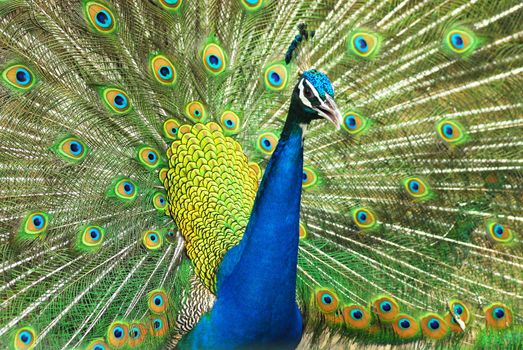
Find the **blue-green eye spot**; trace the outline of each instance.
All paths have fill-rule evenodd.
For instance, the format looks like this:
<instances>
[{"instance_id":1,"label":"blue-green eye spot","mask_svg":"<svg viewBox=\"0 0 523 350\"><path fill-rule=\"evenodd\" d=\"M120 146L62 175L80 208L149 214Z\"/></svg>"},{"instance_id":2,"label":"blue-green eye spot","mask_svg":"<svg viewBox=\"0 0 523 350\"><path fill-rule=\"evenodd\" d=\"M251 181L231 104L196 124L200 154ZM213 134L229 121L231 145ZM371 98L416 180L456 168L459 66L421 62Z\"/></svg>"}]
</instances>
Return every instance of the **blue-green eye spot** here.
<instances>
[{"instance_id":1,"label":"blue-green eye spot","mask_svg":"<svg viewBox=\"0 0 523 350\"><path fill-rule=\"evenodd\" d=\"M406 329L410 328L411 324L409 320L404 318L399 320L398 324L402 329Z\"/></svg>"},{"instance_id":2,"label":"blue-green eye spot","mask_svg":"<svg viewBox=\"0 0 523 350\"><path fill-rule=\"evenodd\" d=\"M140 331L138 327L133 327L130 332L130 336L133 338L138 338L140 335Z\"/></svg>"},{"instance_id":3,"label":"blue-green eye spot","mask_svg":"<svg viewBox=\"0 0 523 350\"><path fill-rule=\"evenodd\" d=\"M95 20L97 25L103 28L107 28L111 26L112 24L112 19L108 12L105 10L101 10L96 13Z\"/></svg>"},{"instance_id":4,"label":"blue-green eye spot","mask_svg":"<svg viewBox=\"0 0 523 350\"><path fill-rule=\"evenodd\" d=\"M497 224L496 224L493 229L493 233L494 232L496 236L501 237L502 237L504 233L504 229L503 225Z\"/></svg>"},{"instance_id":5,"label":"blue-green eye spot","mask_svg":"<svg viewBox=\"0 0 523 350\"><path fill-rule=\"evenodd\" d=\"M321 299L323 303L329 305L327 304L331 304L333 300L331 296L332 295L330 295L326 293L322 295L322 299Z\"/></svg>"},{"instance_id":6,"label":"blue-green eye spot","mask_svg":"<svg viewBox=\"0 0 523 350\"><path fill-rule=\"evenodd\" d=\"M156 296L153 301L154 301L154 304L158 306L161 306L163 303L163 298L160 296Z\"/></svg>"},{"instance_id":7,"label":"blue-green eye spot","mask_svg":"<svg viewBox=\"0 0 523 350\"><path fill-rule=\"evenodd\" d=\"M81 154L83 150L83 147L79 142L75 141L71 141L69 146L70 148L71 154L77 156Z\"/></svg>"},{"instance_id":8,"label":"blue-green eye spot","mask_svg":"<svg viewBox=\"0 0 523 350\"><path fill-rule=\"evenodd\" d=\"M444 124L442 127L443 132L447 138L452 138L454 134L454 129L452 125L448 124Z\"/></svg>"},{"instance_id":9,"label":"blue-green eye spot","mask_svg":"<svg viewBox=\"0 0 523 350\"><path fill-rule=\"evenodd\" d=\"M172 78L173 73L171 68L167 66L161 66L158 71L158 73L163 79L167 80Z\"/></svg>"},{"instance_id":10,"label":"blue-green eye spot","mask_svg":"<svg viewBox=\"0 0 523 350\"><path fill-rule=\"evenodd\" d=\"M497 319L501 319L505 317L505 310L502 308L498 308L500 307L493 309L493 316Z\"/></svg>"},{"instance_id":11,"label":"blue-green eye spot","mask_svg":"<svg viewBox=\"0 0 523 350\"><path fill-rule=\"evenodd\" d=\"M419 182L415 180L411 180L409 183L409 189L414 193L418 193L420 188Z\"/></svg>"},{"instance_id":12,"label":"blue-green eye spot","mask_svg":"<svg viewBox=\"0 0 523 350\"><path fill-rule=\"evenodd\" d=\"M114 103L117 108L122 109L128 106L128 101L127 99L123 94L119 93L115 95L114 99Z\"/></svg>"},{"instance_id":13,"label":"blue-green eye spot","mask_svg":"<svg viewBox=\"0 0 523 350\"><path fill-rule=\"evenodd\" d=\"M440 328L440 323L439 321L435 319L431 319L428 323L429 327L433 330L436 330Z\"/></svg>"},{"instance_id":14,"label":"blue-green eye spot","mask_svg":"<svg viewBox=\"0 0 523 350\"><path fill-rule=\"evenodd\" d=\"M454 313L458 315L461 315L464 311L463 307L459 304L455 304L453 310L454 308Z\"/></svg>"},{"instance_id":15,"label":"blue-green eye spot","mask_svg":"<svg viewBox=\"0 0 523 350\"><path fill-rule=\"evenodd\" d=\"M105 347L104 347L100 345L96 345L93 349L94 350L105 350Z\"/></svg>"},{"instance_id":16,"label":"blue-green eye spot","mask_svg":"<svg viewBox=\"0 0 523 350\"><path fill-rule=\"evenodd\" d=\"M369 49L369 47L367 41L361 36L357 36L355 39L356 47L359 51L364 53L368 51Z\"/></svg>"},{"instance_id":17,"label":"blue-green eye spot","mask_svg":"<svg viewBox=\"0 0 523 350\"><path fill-rule=\"evenodd\" d=\"M32 219L33 224L36 229L40 229L44 226L45 222L45 220L42 215L34 215Z\"/></svg>"},{"instance_id":18,"label":"blue-green eye spot","mask_svg":"<svg viewBox=\"0 0 523 350\"><path fill-rule=\"evenodd\" d=\"M262 137L261 143L262 147L267 150L271 150L271 143L269 139L264 137L263 139Z\"/></svg>"},{"instance_id":19,"label":"blue-green eye spot","mask_svg":"<svg viewBox=\"0 0 523 350\"><path fill-rule=\"evenodd\" d=\"M101 236L100 231L96 228L92 228L91 230L90 228L89 234L93 241L97 241L99 240Z\"/></svg>"},{"instance_id":20,"label":"blue-green eye spot","mask_svg":"<svg viewBox=\"0 0 523 350\"><path fill-rule=\"evenodd\" d=\"M153 242L154 242L158 241L158 235L157 237L156 233L152 233L150 234L149 235L149 239Z\"/></svg>"},{"instance_id":21,"label":"blue-green eye spot","mask_svg":"<svg viewBox=\"0 0 523 350\"><path fill-rule=\"evenodd\" d=\"M114 328L113 333L114 337L118 339L122 338L124 336L124 332L122 327L119 326Z\"/></svg>"},{"instance_id":22,"label":"blue-green eye spot","mask_svg":"<svg viewBox=\"0 0 523 350\"><path fill-rule=\"evenodd\" d=\"M465 44L464 45L464 41L462 35L458 33L455 33L451 35L451 41L453 46L457 49L463 49Z\"/></svg>"},{"instance_id":23,"label":"blue-green eye spot","mask_svg":"<svg viewBox=\"0 0 523 350\"><path fill-rule=\"evenodd\" d=\"M230 119L226 119L225 122L226 125L230 128L234 127L234 122Z\"/></svg>"},{"instance_id":24,"label":"blue-green eye spot","mask_svg":"<svg viewBox=\"0 0 523 350\"><path fill-rule=\"evenodd\" d=\"M17 83L23 86L29 84L31 81L31 76L29 72L24 68L18 68L15 74Z\"/></svg>"},{"instance_id":25,"label":"blue-green eye spot","mask_svg":"<svg viewBox=\"0 0 523 350\"><path fill-rule=\"evenodd\" d=\"M361 223L365 223L367 219L367 215L364 211L360 211L357 216L358 221Z\"/></svg>"},{"instance_id":26,"label":"blue-green eye spot","mask_svg":"<svg viewBox=\"0 0 523 350\"><path fill-rule=\"evenodd\" d=\"M26 344L30 344L31 340L32 340L32 336L30 332L26 331L22 331L19 335L19 338L22 343Z\"/></svg>"},{"instance_id":27,"label":"blue-green eye spot","mask_svg":"<svg viewBox=\"0 0 523 350\"><path fill-rule=\"evenodd\" d=\"M386 301L384 301L380 303L380 309L384 312L390 312L392 310L392 306L390 302Z\"/></svg>"},{"instance_id":28,"label":"blue-green eye spot","mask_svg":"<svg viewBox=\"0 0 523 350\"><path fill-rule=\"evenodd\" d=\"M281 85L283 83L283 79L281 77L278 73L274 71L270 71L268 75L269 76L269 80L271 84L277 87Z\"/></svg>"},{"instance_id":29,"label":"blue-green eye spot","mask_svg":"<svg viewBox=\"0 0 523 350\"><path fill-rule=\"evenodd\" d=\"M219 69L221 66L221 60L217 55L211 54L207 56L207 62L210 67L214 69Z\"/></svg>"},{"instance_id":30,"label":"blue-green eye spot","mask_svg":"<svg viewBox=\"0 0 523 350\"><path fill-rule=\"evenodd\" d=\"M351 317L356 320L359 320L363 318L363 314L361 310L357 309L355 309L351 311Z\"/></svg>"},{"instance_id":31,"label":"blue-green eye spot","mask_svg":"<svg viewBox=\"0 0 523 350\"><path fill-rule=\"evenodd\" d=\"M156 330L160 330L162 327L162 320L160 319L154 319L153 323L155 331Z\"/></svg>"},{"instance_id":32,"label":"blue-green eye spot","mask_svg":"<svg viewBox=\"0 0 523 350\"><path fill-rule=\"evenodd\" d=\"M157 157L155 153L151 151L149 153L148 151L147 157L150 162L152 162L156 161Z\"/></svg>"},{"instance_id":33,"label":"blue-green eye spot","mask_svg":"<svg viewBox=\"0 0 523 350\"><path fill-rule=\"evenodd\" d=\"M125 182L123 188L124 188L124 192L128 195L131 195L133 192L134 188L133 184L129 182Z\"/></svg>"},{"instance_id":34,"label":"blue-green eye spot","mask_svg":"<svg viewBox=\"0 0 523 350\"><path fill-rule=\"evenodd\" d=\"M346 118L346 124L348 128L353 130L356 129L357 125L356 118L355 119L354 115L348 115Z\"/></svg>"}]
</instances>

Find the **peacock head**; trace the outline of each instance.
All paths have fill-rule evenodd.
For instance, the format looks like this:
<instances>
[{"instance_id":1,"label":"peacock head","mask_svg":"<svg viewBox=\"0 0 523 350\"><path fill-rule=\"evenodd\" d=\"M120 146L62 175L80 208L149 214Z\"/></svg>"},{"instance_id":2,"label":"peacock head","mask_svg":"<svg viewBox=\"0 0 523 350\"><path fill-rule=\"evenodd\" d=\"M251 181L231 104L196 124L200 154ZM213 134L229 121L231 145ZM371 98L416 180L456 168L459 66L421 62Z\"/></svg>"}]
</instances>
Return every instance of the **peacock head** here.
<instances>
[{"instance_id":1,"label":"peacock head","mask_svg":"<svg viewBox=\"0 0 523 350\"><path fill-rule=\"evenodd\" d=\"M294 90L292 98L294 107L296 106L300 109L299 118L299 123L309 124L312 120L323 118L331 122L339 129L342 121L342 116L334 100L334 90L328 77L323 73L313 69L304 72Z\"/></svg>"}]
</instances>

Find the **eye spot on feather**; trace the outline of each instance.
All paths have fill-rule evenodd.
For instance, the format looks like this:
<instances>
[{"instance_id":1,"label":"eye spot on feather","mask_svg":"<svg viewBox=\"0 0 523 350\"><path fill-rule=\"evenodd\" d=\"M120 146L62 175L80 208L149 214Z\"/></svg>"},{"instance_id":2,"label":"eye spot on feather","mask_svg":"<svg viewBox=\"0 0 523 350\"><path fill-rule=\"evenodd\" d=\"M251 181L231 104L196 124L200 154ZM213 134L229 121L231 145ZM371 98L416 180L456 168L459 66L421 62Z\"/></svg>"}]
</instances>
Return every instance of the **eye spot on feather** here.
<instances>
[{"instance_id":1,"label":"eye spot on feather","mask_svg":"<svg viewBox=\"0 0 523 350\"><path fill-rule=\"evenodd\" d=\"M108 342L111 347L118 348L123 347L126 343L128 339L129 329L128 325L126 323L117 321L112 323L109 327L107 333L106 338Z\"/></svg>"},{"instance_id":2,"label":"eye spot on feather","mask_svg":"<svg viewBox=\"0 0 523 350\"><path fill-rule=\"evenodd\" d=\"M165 231L165 239L170 243L175 243L176 241L176 234L174 230L175 229L167 229L169 230Z\"/></svg>"},{"instance_id":3,"label":"eye spot on feather","mask_svg":"<svg viewBox=\"0 0 523 350\"><path fill-rule=\"evenodd\" d=\"M366 31L358 30L349 35L348 48L349 54L362 58L366 58L369 59L375 57L379 50L380 42L380 37L375 33L368 32Z\"/></svg>"},{"instance_id":4,"label":"eye spot on feather","mask_svg":"<svg viewBox=\"0 0 523 350\"><path fill-rule=\"evenodd\" d=\"M159 0L160 3L162 7L170 11L177 11L180 7L182 4L182 0Z\"/></svg>"},{"instance_id":5,"label":"eye spot on feather","mask_svg":"<svg viewBox=\"0 0 523 350\"><path fill-rule=\"evenodd\" d=\"M19 329L15 334L14 339L14 348L17 350L28 350L33 348L37 339L36 331L30 327L24 327Z\"/></svg>"},{"instance_id":6,"label":"eye spot on feather","mask_svg":"<svg viewBox=\"0 0 523 350\"><path fill-rule=\"evenodd\" d=\"M167 295L166 295L165 291L161 290L155 290L149 293L148 304L150 311L154 313L158 314L162 313L166 311L168 307Z\"/></svg>"},{"instance_id":7,"label":"eye spot on feather","mask_svg":"<svg viewBox=\"0 0 523 350\"><path fill-rule=\"evenodd\" d=\"M344 121L342 125L345 131L352 135L356 135L361 133L366 130L367 130L370 125L369 120L358 113L352 111L345 114Z\"/></svg>"},{"instance_id":8,"label":"eye spot on feather","mask_svg":"<svg viewBox=\"0 0 523 350\"><path fill-rule=\"evenodd\" d=\"M225 55L223 49L215 43L208 43L203 50L202 59L205 67L208 73L212 75L218 75L224 72L226 67Z\"/></svg>"},{"instance_id":9,"label":"eye spot on feather","mask_svg":"<svg viewBox=\"0 0 523 350\"><path fill-rule=\"evenodd\" d=\"M46 231L48 226L49 218L48 214L39 211L35 212L29 214L25 219L22 225L21 232L23 238L30 238L37 235L42 234Z\"/></svg>"},{"instance_id":10,"label":"eye spot on feather","mask_svg":"<svg viewBox=\"0 0 523 350\"><path fill-rule=\"evenodd\" d=\"M302 185L304 189L310 188L315 186L318 182L318 177L316 171L312 167L308 166L304 166L303 170L302 181Z\"/></svg>"},{"instance_id":11,"label":"eye spot on feather","mask_svg":"<svg viewBox=\"0 0 523 350\"><path fill-rule=\"evenodd\" d=\"M502 244L509 244L513 242L514 238L514 234L512 230L506 226L500 223L493 219L486 220L486 226L487 236L492 242Z\"/></svg>"},{"instance_id":12,"label":"eye spot on feather","mask_svg":"<svg viewBox=\"0 0 523 350\"><path fill-rule=\"evenodd\" d=\"M156 169L160 163L160 158L158 153L159 152L154 149L150 147L144 146L145 147L140 147L138 150L138 159L140 163L148 169L151 170Z\"/></svg>"},{"instance_id":13,"label":"eye spot on feather","mask_svg":"<svg viewBox=\"0 0 523 350\"><path fill-rule=\"evenodd\" d=\"M156 55L150 59L150 70L152 74L156 81L165 86L174 86L176 82L176 70L174 66L170 60L166 56L162 55Z\"/></svg>"},{"instance_id":14,"label":"eye spot on feather","mask_svg":"<svg viewBox=\"0 0 523 350\"><path fill-rule=\"evenodd\" d=\"M399 314L396 318L392 325L394 331L400 338L404 339L408 339L412 338L418 334L419 330L419 326L415 319L409 315L403 314Z\"/></svg>"},{"instance_id":15,"label":"eye spot on feather","mask_svg":"<svg viewBox=\"0 0 523 350\"><path fill-rule=\"evenodd\" d=\"M132 107L132 104L127 94L123 90L115 88L105 88L102 93L104 102L109 109L116 114L124 114L130 111Z\"/></svg>"},{"instance_id":16,"label":"eye spot on feather","mask_svg":"<svg viewBox=\"0 0 523 350\"><path fill-rule=\"evenodd\" d=\"M432 195L431 191L428 185L422 179L415 177L409 177L403 180L403 184L408 194L413 198L421 200L430 199Z\"/></svg>"},{"instance_id":17,"label":"eye spot on feather","mask_svg":"<svg viewBox=\"0 0 523 350\"><path fill-rule=\"evenodd\" d=\"M437 340L442 338L449 332L449 327L445 321L442 317L436 314L428 314L421 318L420 324L423 333L426 337Z\"/></svg>"},{"instance_id":18,"label":"eye spot on feather","mask_svg":"<svg viewBox=\"0 0 523 350\"><path fill-rule=\"evenodd\" d=\"M64 160L71 163L76 163L84 159L87 153L87 148L85 144L79 139L75 137L68 137L58 142L57 146L52 148L56 153L59 156Z\"/></svg>"},{"instance_id":19,"label":"eye spot on feather","mask_svg":"<svg viewBox=\"0 0 523 350\"><path fill-rule=\"evenodd\" d=\"M327 313L332 313L338 308L339 300L336 294L332 291L328 289L321 289L316 292L316 303L318 307L322 312Z\"/></svg>"},{"instance_id":20,"label":"eye spot on feather","mask_svg":"<svg viewBox=\"0 0 523 350\"><path fill-rule=\"evenodd\" d=\"M147 249L152 250L156 250L161 248L163 244L163 238L157 231L151 230L144 232L142 239L143 244Z\"/></svg>"},{"instance_id":21,"label":"eye spot on feather","mask_svg":"<svg viewBox=\"0 0 523 350\"><path fill-rule=\"evenodd\" d=\"M103 339L94 339L96 340L92 340L87 347L86 350L109 350L109 346L107 345Z\"/></svg>"},{"instance_id":22,"label":"eye spot on feather","mask_svg":"<svg viewBox=\"0 0 523 350\"><path fill-rule=\"evenodd\" d=\"M258 136L257 143L257 147L260 152L266 155L271 155L274 151L276 147L278 140L278 139L275 134L274 134L270 132L266 132Z\"/></svg>"},{"instance_id":23,"label":"eye spot on feather","mask_svg":"<svg viewBox=\"0 0 523 350\"><path fill-rule=\"evenodd\" d=\"M377 225L377 221L376 216L373 211L368 208L362 207L358 207L352 210L352 214L353 220L357 227L363 230L367 230L375 228Z\"/></svg>"},{"instance_id":24,"label":"eye spot on feather","mask_svg":"<svg viewBox=\"0 0 523 350\"><path fill-rule=\"evenodd\" d=\"M467 138L467 133L466 135L465 128L460 123L454 120L442 120L436 124L436 131L438 136L444 141L450 145L457 145L461 144L465 142Z\"/></svg>"},{"instance_id":25,"label":"eye spot on feather","mask_svg":"<svg viewBox=\"0 0 523 350\"><path fill-rule=\"evenodd\" d=\"M162 315L158 315L151 318L150 326L151 330L151 334L156 337L162 337L167 334L168 330L168 322L166 317Z\"/></svg>"},{"instance_id":26,"label":"eye spot on feather","mask_svg":"<svg viewBox=\"0 0 523 350\"><path fill-rule=\"evenodd\" d=\"M167 207L168 203L167 202L166 196L161 192L158 192L153 196L153 200L152 200L154 207L158 210L164 212Z\"/></svg>"},{"instance_id":27,"label":"eye spot on feather","mask_svg":"<svg viewBox=\"0 0 523 350\"><path fill-rule=\"evenodd\" d=\"M287 69L283 64L279 63L274 64L270 65L265 69L264 75L264 79L265 87L270 91L280 91L284 89L287 85L288 79L288 73Z\"/></svg>"},{"instance_id":28,"label":"eye spot on feather","mask_svg":"<svg viewBox=\"0 0 523 350\"><path fill-rule=\"evenodd\" d=\"M163 127L164 136L169 139L174 140L178 138L178 134L180 125L180 123L174 119L169 119L164 122Z\"/></svg>"},{"instance_id":29,"label":"eye spot on feather","mask_svg":"<svg viewBox=\"0 0 523 350\"><path fill-rule=\"evenodd\" d=\"M7 85L20 91L25 91L29 89L34 86L35 82L34 75L30 69L26 66L17 64L6 67L3 71L2 74L3 81L7 83Z\"/></svg>"},{"instance_id":30,"label":"eye spot on feather","mask_svg":"<svg viewBox=\"0 0 523 350\"><path fill-rule=\"evenodd\" d=\"M186 107L185 112L186 110L186 115L193 121L197 123L205 121L206 117L206 111L202 103L198 101L194 101L189 103Z\"/></svg>"},{"instance_id":31,"label":"eye spot on feather","mask_svg":"<svg viewBox=\"0 0 523 350\"><path fill-rule=\"evenodd\" d=\"M102 4L97 2L92 1L88 2L84 6L84 13L88 23L92 29L96 32L103 34L108 34L113 32L116 27L116 23L115 18L111 10L106 6Z\"/></svg>"},{"instance_id":32,"label":"eye spot on feather","mask_svg":"<svg viewBox=\"0 0 523 350\"><path fill-rule=\"evenodd\" d=\"M105 233L105 231L102 227L98 226L86 226L80 233L80 239L79 239L81 243L80 247L82 250L86 250L90 252L96 251L102 245Z\"/></svg>"},{"instance_id":33,"label":"eye spot on feather","mask_svg":"<svg viewBox=\"0 0 523 350\"><path fill-rule=\"evenodd\" d=\"M137 196L137 188L135 184L131 180L127 178L124 178L117 181L114 186L114 193L116 197L122 200L129 202L134 200Z\"/></svg>"},{"instance_id":34,"label":"eye spot on feather","mask_svg":"<svg viewBox=\"0 0 523 350\"><path fill-rule=\"evenodd\" d=\"M221 116L220 119L220 123L223 129L225 135L230 135L237 134L240 130L240 119L238 115L234 112L230 110L226 110Z\"/></svg>"},{"instance_id":35,"label":"eye spot on feather","mask_svg":"<svg viewBox=\"0 0 523 350\"><path fill-rule=\"evenodd\" d=\"M380 320L387 323L391 322L395 319L399 312L399 307L396 301L391 297L387 296L383 296L374 300L372 304L374 313L377 315Z\"/></svg>"},{"instance_id":36,"label":"eye spot on feather","mask_svg":"<svg viewBox=\"0 0 523 350\"><path fill-rule=\"evenodd\" d=\"M129 327L129 336L128 345L131 347L136 347L143 343L147 334L147 330L144 324L140 323L132 323Z\"/></svg>"},{"instance_id":37,"label":"eye spot on feather","mask_svg":"<svg viewBox=\"0 0 523 350\"><path fill-rule=\"evenodd\" d=\"M470 323L471 317L470 313L465 303L459 300L451 300L448 305L451 312L448 312L445 316L445 320L447 324L450 328L453 333L459 333L463 332L463 330L458 322L457 322L455 317L459 318L460 322L463 322L466 327Z\"/></svg>"},{"instance_id":38,"label":"eye spot on feather","mask_svg":"<svg viewBox=\"0 0 523 350\"><path fill-rule=\"evenodd\" d=\"M484 309L485 319L487 327L497 329L503 329L509 327L512 323L513 319L512 310L504 304L500 303L495 303L490 305Z\"/></svg>"},{"instance_id":39,"label":"eye spot on feather","mask_svg":"<svg viewBox=\"0 0 523 350\"><path fill-rule=\"evenodd\" d=\"M264 0L241 0L241 2L244 8L249 12L254 12L262 8L264 3Z\"/></svg>"},{"instance_id":40,"label":"eye spot on feather","mask_svg":"<svg viewBox=\"0 0 523 350\"><path fill-rule=\"evenodd\" d=\"M362 330L363 329L367 329L370 325L371 318L370 314L366 308L362 306L358 305L351 305L343 308L342 312L344 317L345 323L349 328L354 329Z\"/></svg>"},{"instance_id":41,"label":"eye spot on feather","mask_svg":"<svg viewBox=\"0 0 523 350\"><path fill-rule=\"evenodd\" d=\"M474 33L466 29L452 29L446 34L444 43L446 47L450 49L453 53L464 56L471 54L477 46L479 42Z\"/></svg>"}]
</instances>

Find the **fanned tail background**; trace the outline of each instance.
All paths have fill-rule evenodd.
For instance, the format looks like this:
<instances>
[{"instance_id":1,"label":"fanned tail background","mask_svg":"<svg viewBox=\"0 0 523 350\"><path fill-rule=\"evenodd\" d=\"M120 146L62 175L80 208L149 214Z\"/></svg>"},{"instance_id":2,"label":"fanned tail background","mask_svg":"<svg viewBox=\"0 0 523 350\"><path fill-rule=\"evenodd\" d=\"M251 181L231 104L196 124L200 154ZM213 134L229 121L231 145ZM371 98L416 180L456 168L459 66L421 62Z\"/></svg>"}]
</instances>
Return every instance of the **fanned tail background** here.
<instances>
[{"instance_id":1,"label":"fanned tail background","mask_svg":"<svg viewBox=\"0 0 523 350\"><path fill-rule=\"evenodd\" d=\"M165 153L182 124L213 121L241 144L250 161L264 168L274 148L289 105L291 92L301 70L315 68L324 71L334 84L335 98L345 117L340 132L320 120L310 125L306 136L299 267L299 303L306 317L305 338L321 348L349 342L387 344L416 340L441 345L516 348L523 340L523 256L521 245L523 223L523 5L516 1L388 1L240 1L84 1L0 0L0 233L0 346L17 348L64 349L100 345L158 348L179 330L176 319L188 299L202 294L190 293L192 271L184 252L184 243L168 214L162 179L168 165ZM317 33L297 52L296 60L286 66L283 60L300 22ZM402 319L409 321L409 327L400 328Z\"/></svg>"}]
</instances>

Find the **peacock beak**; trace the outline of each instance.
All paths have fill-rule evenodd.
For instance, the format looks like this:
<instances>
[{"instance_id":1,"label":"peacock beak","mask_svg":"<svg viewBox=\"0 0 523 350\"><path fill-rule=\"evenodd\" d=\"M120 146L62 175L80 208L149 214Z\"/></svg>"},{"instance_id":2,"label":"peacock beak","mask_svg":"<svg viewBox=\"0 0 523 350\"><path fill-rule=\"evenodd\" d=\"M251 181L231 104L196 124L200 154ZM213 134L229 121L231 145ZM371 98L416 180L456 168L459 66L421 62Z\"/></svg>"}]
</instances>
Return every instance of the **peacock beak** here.
<instances>
[{"instance_id":1,"label":"peacock beak","mask_svg":"<svg viewBox=\"0 0 523 350\"><path fill-rule=\"evenodd\" d=\"M339 130L341 126L342 119L342 115L337 106L334 100L331 96L327 94L325 101L322 101L321 105L312 108L318 113L318 115L326 119L334 124L337 130Z\"/></svg>"}]
</instances>

